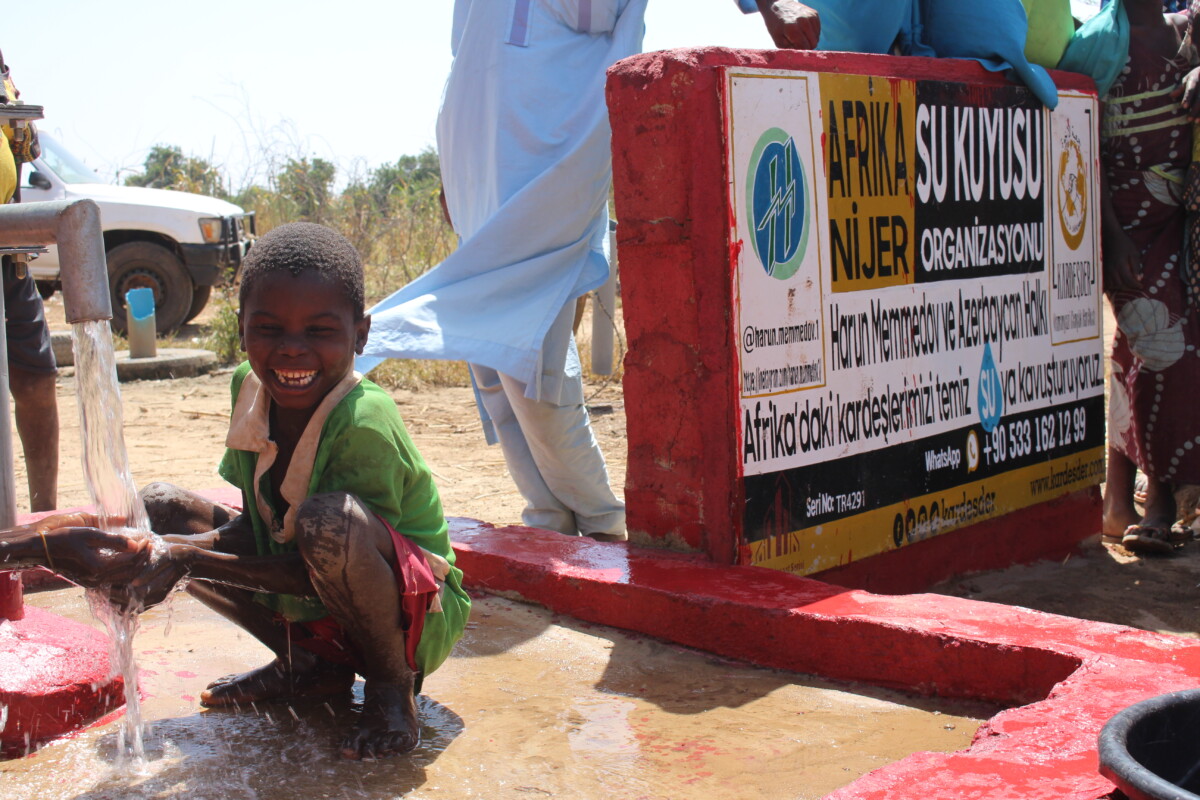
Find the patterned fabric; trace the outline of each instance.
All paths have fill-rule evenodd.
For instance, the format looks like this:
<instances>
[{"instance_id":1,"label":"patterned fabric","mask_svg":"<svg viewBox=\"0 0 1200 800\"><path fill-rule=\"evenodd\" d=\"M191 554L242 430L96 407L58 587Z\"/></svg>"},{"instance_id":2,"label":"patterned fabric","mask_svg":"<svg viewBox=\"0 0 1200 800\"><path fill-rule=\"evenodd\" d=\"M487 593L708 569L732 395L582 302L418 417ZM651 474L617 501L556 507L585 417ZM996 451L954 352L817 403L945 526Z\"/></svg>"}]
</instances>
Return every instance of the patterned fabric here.
<instances>
[{"instance_id":1,"label":"patterned fabric","mask_svg":"<svg viewBox=\"0 0 1200 800\"><path fill-rule=\"evenodd\" d=\"M1200 136L1196 136L1196 129L1193 125L1193 141L1190 166L1189 164L1185 183L1184 202L1186 210L1186 251L1183 265L1182 278L1187 294L1189 304L1192 309L1200 308ZM1194 41L1195 21L1200 8L1200 0L1193 0L1188 27L1187 43L1196 50L1196 42Z\"/></svg>"},{"instance_id":2,"label":"patterned fabric","mask_svg":"<svg viewBox=\"0 0 1200 800\"><path fill-rule=\"evenodd\" d=\"M1178 485L1200 483L1200 431L1194 410L1195 392L1200 385L1200 312L1189 302L1186 282L1184 178L1192 157L1192 127L1172 93L1197 60L1187 40L1173 59L1163 59L1137 37L1131 37L1128 60L1106 100L1102 131L1102 157L1113 207L1124 229L1141 253L1141 289L1109 295L1118 323L1112 358L1113 364L1109 413L1109 441L1150 476Z\"/></svg>"}]
</instances>

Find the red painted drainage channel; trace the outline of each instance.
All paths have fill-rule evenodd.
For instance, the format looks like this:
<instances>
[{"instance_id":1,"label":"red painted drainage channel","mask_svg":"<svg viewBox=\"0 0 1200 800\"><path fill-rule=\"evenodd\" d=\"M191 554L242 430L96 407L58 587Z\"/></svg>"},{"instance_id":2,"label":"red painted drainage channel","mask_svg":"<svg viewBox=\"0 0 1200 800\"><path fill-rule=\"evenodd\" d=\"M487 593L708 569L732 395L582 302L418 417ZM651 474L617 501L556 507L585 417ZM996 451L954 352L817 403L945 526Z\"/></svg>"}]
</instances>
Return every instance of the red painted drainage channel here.
<instances>
[{"instance_id":1,"label":"red painted drainage channel","mask_svg":"<svg viewBox=\"0 0 1200 800\"><path fill-rule=\"evenodd\" d=\"M838 799L1032 798L1094 800L1108 796L1115 787L1098 772L1097 736L1106 721L1124 708L1152 696L1200 685L1200 641L1075 619L1019 608L929 594L879 596L767 569L713 565L696 556L569 537L521 527L499 529L473 520L451 519L451 535L469 586L487 591L511 593L579 619L639 632L680 644L766 666L928 695L985 700L1010 706L983 725L969 749L954 753L918 753L871 773L829 796Z\"/></svg>"}]
</instances>

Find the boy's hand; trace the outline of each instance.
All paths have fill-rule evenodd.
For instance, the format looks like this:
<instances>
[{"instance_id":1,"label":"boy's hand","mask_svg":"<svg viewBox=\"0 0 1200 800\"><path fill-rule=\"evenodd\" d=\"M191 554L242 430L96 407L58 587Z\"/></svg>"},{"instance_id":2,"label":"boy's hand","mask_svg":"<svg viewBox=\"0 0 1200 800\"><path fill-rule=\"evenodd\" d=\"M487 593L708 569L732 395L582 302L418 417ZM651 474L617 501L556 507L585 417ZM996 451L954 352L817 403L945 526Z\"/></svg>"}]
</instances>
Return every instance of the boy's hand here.
<instances>
[{"instance_id":1,"label":"boy's hand","mask_svg":"<svg viewBox=\"0 0 1200 800\"><path fill-rule=\"evenodd\" d=\"M92 526L60 527L38 532L44 538L49 568L85 588L126 583L141 571L149 560L152 543L148 540L139 542L118 534L109 533ZM58 515L64 517L77 515Z\"/></svg>"},{"instance_id":2,"label":"boy's hand","mask_svg":"<svg viewBox=\"0 0 1200 800\"><path fill-rule=\"evenodd\" d=\"M810 50L816 48L820 33L820 19L817 11L795 0L756 0L770 36L779 49L789 49Z\"/></svg>"},{"instance_id":3,"label":"boy's hand","mask_svg":"<svg viewBox=\"0 0 1200 800\"><path fill-rule=\"evenodd\" d=\"M92 528L101 528L99 515L88 512L70 512L64 513L52 514L34 522L12 528L12 533L31 532L39 534L46 533L61 528L85 527Z\"/></svg>"},{"instance_id":4,"label":"boy's hand","mask_svg":"<svg viewBox=\"0 0 1200 800\"><path fill-rule=\"evenodd\" d=\"M140 571L121 592L114 594L110 599L119 604L149 608L161 603L189 572L187 553L189 548L185 545L171 544L165 548Z\"/></svg>"}]
</instances>

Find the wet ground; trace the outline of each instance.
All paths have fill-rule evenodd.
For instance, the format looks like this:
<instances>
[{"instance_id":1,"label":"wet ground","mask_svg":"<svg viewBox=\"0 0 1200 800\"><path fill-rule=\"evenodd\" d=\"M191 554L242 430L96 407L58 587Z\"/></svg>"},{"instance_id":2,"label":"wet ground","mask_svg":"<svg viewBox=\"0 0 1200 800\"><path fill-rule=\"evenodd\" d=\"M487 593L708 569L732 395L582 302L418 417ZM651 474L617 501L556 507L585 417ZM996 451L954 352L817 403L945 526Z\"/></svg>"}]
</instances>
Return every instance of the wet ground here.
<instances>
[{"instance_id":1,"label":"wet ground","mask_svg":"<svg viewBox=\"0 0 1200 800\"><path fill-rule=\"evenodd\" d=\"M135 642L142 673L148 764L136 771L120 764L117 721L104 724L23 758L0 763L0 796L13 800L164 798L284 800L294 798L572 798L817 798L875 768L918 751L966 748L988 707L909 697L869 687L848 687L800 675L756 668L551 614L544 609L486 595L477 596L469 629L448 663L428 679L420 702L424 740L412 755L362 764L338 760L333 748L361 698L361 681L352 696L339 701L268 705L239 712L207 712L197 705L198 692L214 677L266 662L267 651L240 631L182 594L169 605L146 613ZM81 621L91 621L80 589L28 593L26 602Z\"/></svg>"}]
</instances>

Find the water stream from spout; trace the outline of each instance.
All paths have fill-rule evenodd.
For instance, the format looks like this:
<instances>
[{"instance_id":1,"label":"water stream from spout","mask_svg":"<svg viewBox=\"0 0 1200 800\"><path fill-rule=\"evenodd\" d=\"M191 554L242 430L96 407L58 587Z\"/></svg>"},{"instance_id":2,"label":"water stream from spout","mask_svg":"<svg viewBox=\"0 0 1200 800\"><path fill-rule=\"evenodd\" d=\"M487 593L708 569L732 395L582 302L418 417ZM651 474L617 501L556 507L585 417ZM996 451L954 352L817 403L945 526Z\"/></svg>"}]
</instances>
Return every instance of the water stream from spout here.
<instances>
[{"instance_id":1,"label":"water stream from spout","mask_svg":"<svg viewBox=\"0 0 1200 800\"><path fill-rule=\"evenodd\" d=\"M97 507L102 529L137 539L153 537L144 506L137 494L129 467L123 436L123 416L110 329L107 319L75 323L72 330L76 370L76 379L84 457L84 470L93 504ZM138 608L120 609L110 603L104 591L89 591L89 600L93 613L104 625L109 635L112 669L123 676L126 711L121 725L119 751L122 758L130 759L134 767L144 766L145 759L140 697L138 693L137 670L131 643L138 626Z\"/></svg>"}]
</instances>

